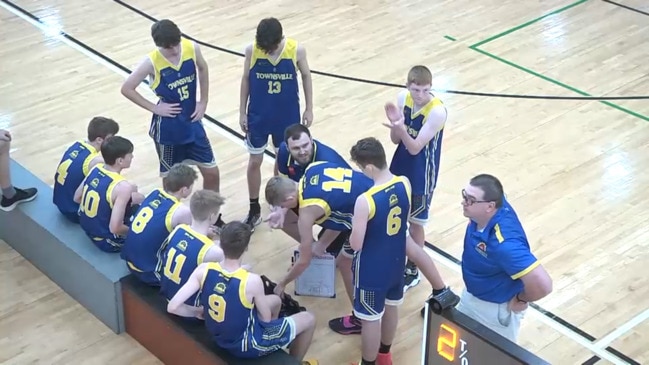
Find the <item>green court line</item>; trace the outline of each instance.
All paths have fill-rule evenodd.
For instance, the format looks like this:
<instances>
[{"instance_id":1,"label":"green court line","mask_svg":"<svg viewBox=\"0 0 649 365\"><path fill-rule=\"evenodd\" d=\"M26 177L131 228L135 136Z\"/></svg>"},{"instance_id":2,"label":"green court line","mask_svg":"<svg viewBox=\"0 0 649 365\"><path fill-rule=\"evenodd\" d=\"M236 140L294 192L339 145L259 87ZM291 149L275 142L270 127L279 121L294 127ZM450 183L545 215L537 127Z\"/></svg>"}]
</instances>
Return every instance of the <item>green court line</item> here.
<instances>
[{"instance_id":1,"label":"green court line","mask_svg":"<svg viewBox=\"0 0 649 365\"><path fill-rule=\"evenodd\" d=\"M446 35L443 37L445 38L452 41L456 41L456 39L450 36Z\"/></svg>"},{"instance_id":2,"label":"green court line","mask_svg":"<svg viewBox=\"0 0 649 365\"><path fill-rule=\"evenodd\" d=\"M495 35L472 45L469 47L472 48L477 47L493 41L504 36L519 30L535 23L545 18L562 12L572 8L586 2L590 0L580 0L546 14L522 24Z\"/></svg>"},{"instance_id":3,"label":"green court line","mask_svg":"<svg viewBox=\"0 0 649 365\"><path fill-rule=\"evenodd\" d=\"M471 49L491 58L506 64L517 69L569 90L583 96L593 96L588 93L539 73L502 58L478 48L474 45L469 47ZM644 115L608 101L602 100L600 103L616 109L638 118L649 122L649 116Z\"/></svg>"}]
</instances>

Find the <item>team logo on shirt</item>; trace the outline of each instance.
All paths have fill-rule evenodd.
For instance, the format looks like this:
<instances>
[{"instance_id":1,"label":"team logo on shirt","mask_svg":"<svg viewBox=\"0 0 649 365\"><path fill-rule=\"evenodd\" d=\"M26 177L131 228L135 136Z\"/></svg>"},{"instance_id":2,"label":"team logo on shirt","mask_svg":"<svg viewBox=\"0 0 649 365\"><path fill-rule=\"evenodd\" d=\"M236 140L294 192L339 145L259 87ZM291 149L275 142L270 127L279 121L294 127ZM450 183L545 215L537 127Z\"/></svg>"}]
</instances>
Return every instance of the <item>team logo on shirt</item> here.
<instances>
[{"instance_id":1,"label":"team logo on shirt","mask_svg":"<svg viewBox=\"0 0 649 365\"><path fill-rule=\"evenodd\" d=\"M487 257L487 251L486 253L487 247L486 243L482 242L480 242L475 247L477 252L481 255L485 257Z\"/></svg>"}]
</instances>

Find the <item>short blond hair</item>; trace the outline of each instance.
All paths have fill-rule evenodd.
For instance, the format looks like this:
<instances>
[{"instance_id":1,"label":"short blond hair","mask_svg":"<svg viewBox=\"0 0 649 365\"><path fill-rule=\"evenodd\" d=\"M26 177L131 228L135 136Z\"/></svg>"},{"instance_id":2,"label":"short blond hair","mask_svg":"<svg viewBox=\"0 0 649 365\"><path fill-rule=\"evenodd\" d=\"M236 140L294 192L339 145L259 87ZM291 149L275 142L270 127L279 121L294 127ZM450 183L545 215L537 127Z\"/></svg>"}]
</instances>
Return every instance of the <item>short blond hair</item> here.
<instances>
[{"instance_id":1,"label":"short blond hair","mask_svg":"<svg viewBox=\"0 0 649 365\"><path fill-rule=\"evenodd\" d=\"M430 70L425 66L421 65L417 65L412 67L409 72L407 78L407 85L414 84L422 86L423 85L432 85L432 74Z\"/></svg>"},{"instance_id":2,"label":"short blond hair","mask_svg":"<svg viewBox=\"0 0 649 365\"><path fill-rule=\"evenodd\" d=\"M205 221L209 219L211 214L217 214L222 206L225 202L225 198L215 191L202 189L197 191L191 196L190 203L190 209L193 219L200 221Z\"/></svg>"},{"instance_id":3,"label":"short blond hair","mask_svg":"<svg viewBox=\"0 0 649 365\"><path fill-rule=\"evenodd\" d=\"M265 196L266 200L270 205L274 206L278 206L285 201L290 194L296 192L296 186L295 182L287 177L283 176L273 176L266 184L265 192Z\"/></svg>"}]
</instances>

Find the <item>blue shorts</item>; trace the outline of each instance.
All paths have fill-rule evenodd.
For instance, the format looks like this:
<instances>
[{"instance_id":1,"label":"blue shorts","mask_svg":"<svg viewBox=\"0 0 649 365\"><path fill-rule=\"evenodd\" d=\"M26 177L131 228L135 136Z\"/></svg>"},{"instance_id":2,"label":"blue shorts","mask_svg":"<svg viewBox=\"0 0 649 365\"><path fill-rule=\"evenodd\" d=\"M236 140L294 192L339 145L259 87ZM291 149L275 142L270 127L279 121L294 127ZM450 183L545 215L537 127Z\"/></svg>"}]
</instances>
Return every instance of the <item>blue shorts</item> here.
<instances>
[{"instance_id":1,"label":"blue shorts","mask_svg":"<svg viewBox=\"0 0 649 365\"><path fill-rule=\"evenodd\" d=\"M67 213L61 212L63 216L73 223L79 224L79 216L78 212L72 213Z\"/></svg>"},{"instance_id":2,"label":"blue shorts","mask_svg":"<svg viewBox=\"0 0 649 365\"><path fill-rule=\"evenodd\" d=\"M101 238L93 237L89 236L93 243L101 250L105 252L111 253L115 253L120 252L125 240L125 236L119 236L115 235L115 236L108 238Z\"/></svg>"},{"instance_id":3,"label":"blue shorts","mask_svg":"<svg viewBox=\"0 0 649 365\"><path fill-rule=\"evenodd\" d=\"M354 260L352 271L353 272L354 294L353 312L356 317L363 320L374 321L381 319L386 305L398 306L403 303L404 289L404 279L403 270L394 274L393 279L387 282L381 287L376 287L368 286L363 284L363 279L358 277L356 268L357 260Z\"/></svg>"},{"instance_id":4,"label":"blue shorts","mask_svg":"<svg viewBox=\"0 0 649 365\"><path fill-rule=\"evenodd\" d=\"M234 356L240 358L257 358L265 356L289 346L296 336L296 325L292 317L283 317L266 322L262 322L258 320L254 325L254 329L250 331L246 331L245 337L241 340L246 343L238 343L231 346L219 346L224 348ZM244 347L247 351L241 351Z\"/></svg>"},{"instance_id":5,"label":"blue shorts","mask_svg":"<svg viewBox=\"0 0 649 365\"><path fill-rule=\"evenodd\" d=\"M151 286L159 287L160 285L160 280L156 273L150 272L144 272L138 271L132 268L127 261L127 267L132 274L139 280L145 284Z\"/></svg>"},{"instance_id":6,"label":"blue shorts","mask_svg":"<svg viewBox=\"0 0 649 365\"><path fill-rule=\"evenodd\" d=\"M268 137L271 136L273 146L276 150L284 140L284 134L287 127L296 123L300 123L300 115L298 111L297 115L290 117L285 117L285 119L273 118L263 120L255 115L251 114L248 115L248 130L246 134L246 146L250 154L262 154L268 145Z\"/></svg>"},{"instance_id":7,"label":"blue shorts","mask_svg":"<svg viewBox=\"0 0 649 365\"><path fill-rule=\"evenodd\" d=\"M164 145L154 141L160 164L159 169L161 176L164 176L173 165L180 163L185 163L190 165L194 165L207 168L211 168L217 166L213 151L209 140L205 134L204 136L200 136L194 141L186 144L176 145Z\"/></svg>"},{"instance_id":8,"label":"blue shorts","mask_svg":"<svg viewBox=\"0 0 649 365\"><path fill-rule=\"evenodd\" d=\"M432 193L423 195L412 194L411 201L411 209L409 221L416 224L424 226L428 222L429 218L429 211L431 206L432 198Z\"/></svg>"}]
</instances>

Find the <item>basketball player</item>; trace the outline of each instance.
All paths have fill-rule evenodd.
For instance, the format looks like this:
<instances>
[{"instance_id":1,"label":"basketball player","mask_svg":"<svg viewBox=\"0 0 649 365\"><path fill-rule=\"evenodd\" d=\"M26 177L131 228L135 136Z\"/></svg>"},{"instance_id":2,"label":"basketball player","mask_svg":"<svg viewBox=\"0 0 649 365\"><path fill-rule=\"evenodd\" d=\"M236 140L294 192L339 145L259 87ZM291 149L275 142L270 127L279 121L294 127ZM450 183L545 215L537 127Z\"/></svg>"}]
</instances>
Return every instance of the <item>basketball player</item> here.
<instances>
[{"instance_id":1,"label":"basketball player","mask_svg":"<svg viewBox=\"0 0 649 365\"><path fill-rule=\"evenodd\" d=\"M190 207L192 219L191 226L183 225L176 227L163 244L158 261L158 269L162 269L160 280L161 292L169 301L187 281L194 270L204 262L220 262L223 258L223 252L219 245L210 239L208 235L219 214L220 209L225 200L220 194L210 190L199 190L193 194L190 200ZM185 304L198 306L197 297L193 296L186 300Z\"/></svg>"},{"instance_id":2,"label":"basketball player","mask_svg":"<svg viewBox=\"0 0 649 365\"><path fill-rule=\"evenodd\" d=\"M153 190L143 201L132 222L121 252L121 256L126 262L128 268L133 275L148 285L160 286L160 275L157 268L158 254L164 242L175 227L184 224L188 225L192 223L191 209L180 201L192 194L193 186L198 176L196 172L191 166L182 163L174 165L163 179L163 188Z\"/></svg>"},{"instance_id":3,"label":"basketball player","mask_svg":"<svg viewBox=\"0 0 649 365\"><path fill-rule=\"evenodd\" d=\"M105 139L117 134L119 131L119 124L112 119L101 117L94 117L89 123L87 129L87 141L80 140L75 142L66 150L61 159L55 174L53 192L53 202L64 216L73 223L79 223L79 204L74 201L74 193L88 173L96 164L104 162L99 152L102 144Z\"/></svg>"},{"instance_id":4,"label":"basketball player","mask_svg":"<svg viewBox=\"0 0 649 365\"><path fill-rule=\"evenodd\" d=\"M362 172L374 181L374 186L357 198L354 208L350 245L354 252L354 315L362 320L362 359L359 365L392 365L390 348L396 333L398 322L398 307L403 301L404 272L406 260L407 223L410 210L411 187L408 179L402 176L395 176L389 171L384 148L377 139L370 137L359 140L351 149L351 158L358 165Z\"/></svg>"},{"instance_id":5,"label":"basketball player","mask_svg":"<svg viewBox=\"0 0 649 365\"><path fill-rule=\"evenodd\" d=\"M301 361L302 365L318 365L317 361L312 360L302 361L311 343L315 327L315 317L312 313L305 311L286 317L278 318L281 306L281 299L275 295L265 295L264 287L261 277L242 267L241 257L248 248L252 232L247 224L235 221L225 225L221 232L220 239L225 258L222 263L203 263L196 268L187 282L168 303L168 312L185 317L204 318L207 329L218 346L239 358L256 358L264 356L288 346L291 355ZM197 295L200 303L199 308L186 304L190 298Z\"/></svg>"},{"instance_id":6,"label":"basketball player","mask_svg":"<svg viewBox=\"0 0 649 365\"><path fill-rule=\"evenodd\" d=\"M128 182L121 174L122 170L129 168L133 157L133 144L127 139L120 136L113 136L105 140L101 147L101 153L105 164L98 164L91 170L75 192L74 201L80 203L79 218L81 226L93 243L101 250L107 252L119 252L129 229L128 225L130 218L144 198L137 190L136 186Z\"/></svg>"},{"instance_id":7,"label":"basketball player","mask_svg":"<svg viewBox=\"0 0 649 365\"><path fill-rule=\"evenodd\" d=\"M14 209L18 204L31 201L36 198L38 192L36 188L19 189L12 185L10 171L10 145L12 138L11 134L8 130L0 129L0 187L2 190L2 194L0 204L0 210L8 212Z\"/></svg>"},{"instance_id":8,"label":"basketball player","mask_svg":"<svg viewBox=\"0 0 649 365\"><path fill-rule=\"evenodd\" d=\"M149 53L126 80L120 90L123 95L137 105L153 113L149 134L154 140L160 163L160 173L163 177L174 164L183 162L197 166L203 178L203 188L218 192L220 188L220 173L202 122L207 107L209 92L209 77L208 66L197 44L181 36L181 31L174 22L164 19L154 23L151 28L151 34L157 49ZM135 90L139 84L148 77L150 87L160 100L154 105ZM197 95L197 77L200 88L200 100ZM217 227L222 226L223 222L219 217Z\"/></svg>"},{"instance_id":9,"label":"basketball player","mask_svg":"<svg viewBox=\"0 0 649 365\"><path fill-rule=\"evenodd\" d=\"M261 165L263 156L270 135L276 152L284 136L285 129L290 125L301 122L307 126L311 125L313 119L312 84L311 75L306 56L306 50L293 39L284 37L281 23L276 18L267 18L260 21L257 28L255 42L245 48L244 70L241 83L240 100L240 127L245 134L249 155L247 178L250 202L249 212L244 222L250 225L253 230L261 221L261 208L259 202L259 197L261 182ZM304 113L300 119L299 87L297 77L298 68L301 75L306 105ZM274 169L277 175L277 162Z\"/></svg>"},{"instance_id":10,"label":"basketball player","mask_svg":"<svg viewBox=\"0 0 649 365\"><path fill-rule=\"evenodd\" d=\"M409 72L407 78L406 89L399 93L396 107L393 103L387 103L385 109L390 123L383 124L390 128L390 138L397 146L391 162L390 169L393 174L406 176L412 184L412 198L409 233L412 238L423 249L425 242L425 234L424 227L428 221L431 202L439 171L441 148L443 132L447 116L447 111L441 100L431 93L432 81L432 75L429 69L424 66L413 66ZM416 286L421 279L416 265L409 258L405 272L405 283L404 290Z\"/></svg>"}]
</instances>

